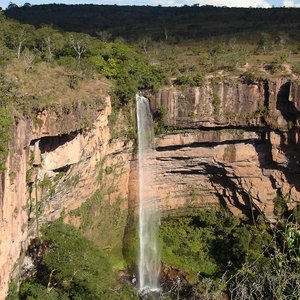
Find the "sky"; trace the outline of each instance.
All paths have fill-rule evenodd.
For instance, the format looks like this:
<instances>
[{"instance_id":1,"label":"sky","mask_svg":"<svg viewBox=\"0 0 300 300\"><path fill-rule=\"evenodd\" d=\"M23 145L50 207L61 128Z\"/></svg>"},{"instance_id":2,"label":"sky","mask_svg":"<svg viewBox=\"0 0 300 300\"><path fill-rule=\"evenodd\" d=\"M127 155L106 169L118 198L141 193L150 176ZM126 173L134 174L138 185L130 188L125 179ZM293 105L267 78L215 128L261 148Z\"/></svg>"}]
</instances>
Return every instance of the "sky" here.
<instances>
[{"instance_id":1,"label":"sky","mask_svg":"<svg viewBox=\"0 0 300 300\"><path fill-rule=\"evenodd\" d=\"M0 0L0 6L4 9L7 7L10 1L20 6L21 6L26 2L33 4L59 3L72 4L81 4L85 3L102 4L132 5L151 5L155 6L159 5L166 6L177 6L199 4L200 6L203 5L226 6L231 7L257 7L268 8L273 6L298 7L300 8L300 0L31 0Z\"/></svg>"}]
</instances>

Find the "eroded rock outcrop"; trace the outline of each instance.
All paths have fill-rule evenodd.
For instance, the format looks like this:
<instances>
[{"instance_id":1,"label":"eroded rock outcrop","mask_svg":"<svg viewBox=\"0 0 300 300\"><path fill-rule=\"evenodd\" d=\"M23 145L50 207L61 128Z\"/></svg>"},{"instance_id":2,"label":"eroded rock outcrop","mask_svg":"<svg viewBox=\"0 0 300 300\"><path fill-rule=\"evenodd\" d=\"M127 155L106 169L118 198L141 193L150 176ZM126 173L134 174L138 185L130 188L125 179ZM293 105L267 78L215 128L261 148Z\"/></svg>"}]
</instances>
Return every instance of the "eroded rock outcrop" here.
<instances>
[{"instance_id":1,"label":"eroded rock outcrop","mask_svg":"<svg viewBox=\"0 0 300 300\"><path fill-rule=\"evenodd\" d=\"M210 140L186 144L177 142L179 137L175 135L166 136L169 141L174 137L174 145L166 147L164 140L158 141L156 158L158 167L157 178L159 192L161 199L162 209L166 210L187 206L210 206L225 202L232 212L237 215L242 214L251 214L251 209L258 209L270 221L274 220L274 200L279 192L288 196L290 209L299 202L300 192L297 182L300 176L286 166L282 168L272 159L272 150L278 152L281 146L264 143L256 136L249 140L247 131L244 136L237 139L235 135L226 134L228 139L220 143ZM283 153L284 161L289 160ZM194 134L189 134L190 141ZM283 158L279 158L282 164Z\"/></svg>"}]
</instances>

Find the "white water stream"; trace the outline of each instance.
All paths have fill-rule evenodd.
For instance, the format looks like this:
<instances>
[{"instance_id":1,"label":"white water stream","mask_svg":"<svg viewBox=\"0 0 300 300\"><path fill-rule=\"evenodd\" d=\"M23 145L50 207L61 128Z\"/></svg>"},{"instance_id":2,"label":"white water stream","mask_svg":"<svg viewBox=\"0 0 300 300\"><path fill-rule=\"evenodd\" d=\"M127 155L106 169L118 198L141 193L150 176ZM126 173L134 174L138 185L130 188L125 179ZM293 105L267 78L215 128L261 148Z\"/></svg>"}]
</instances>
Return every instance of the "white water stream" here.
<instances>
[{"instance_id":1,"label":"white water stream","mask_svg":"<svg viewBox=\"0 0 300 300\"><path fill-rule=\"evenodd\" d=\"M153 141L154 137L153 128L153 122L148 100L144 97L136 95L137 107L138 146L138 154L139 166L138 170L139 174L139 243L140 247L139 252L139 261L138 265L139 277L139 287L140 291L159 291L160 255L158 247L158 241L157 230L159 225L160 219L159 211L157 207L157 195L155 194L153 164L154 158Z\"/></svg>"}]
</instances>

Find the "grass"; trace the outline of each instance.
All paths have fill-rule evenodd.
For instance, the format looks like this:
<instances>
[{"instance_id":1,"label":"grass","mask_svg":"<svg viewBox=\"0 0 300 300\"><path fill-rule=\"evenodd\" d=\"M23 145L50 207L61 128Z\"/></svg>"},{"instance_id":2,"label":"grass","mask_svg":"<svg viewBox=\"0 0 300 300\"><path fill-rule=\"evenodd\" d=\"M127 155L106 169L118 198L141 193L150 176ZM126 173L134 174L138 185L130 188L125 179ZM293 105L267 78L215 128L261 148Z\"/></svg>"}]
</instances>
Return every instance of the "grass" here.
<instances>
[{"instance_id":1,"label":"grass","mask_svg":"<svg viewBox=\"0 0 300 300\"><path fill-rule=\"evenodd\" d=\"M292 52L290 49L294 48L296 44L292 42L284 47L283 49L275 48L265 53L257 53L255 41L245 41L237 39L235 48L231 49L230 40L225 38L219 42L209 39L200 42L189 40L175 45L168 43L153 43L147 54L152 62L163 66L168 72L170 78L177 78L187 73L191 76L198 73L205 74L217 71L224 71L233 75L239 76L244 71L254 67L262 67L266 64L270 64L275 58L285 55L286 57L285 63L289 64L293 66L300 62L300 51ZM274 74L266 70L262 70L262 74L266 77L270 77ZM211 51L219 44L220 49L215 54Z\"/></svg>"},{"instance_id":2,"label":"grass","mask_svg":"<svg viewBox=\"0 0 300 300\"><path fill-rule=\"evenodd\" d=\"M34 65L32 69L28 71L26 71L23 61L14 60L5 68L4 73L7 80L13 82L17 87L17 92L19 96L23 112L30 114L33 110L37 111L41 111L44 109L52 109L61 114L70 112L73 108L81 105L87 107L91 105L96 109L100 109L102 104L101 97L107 90L109 86L102 82L93 80L80 80L77 88L75 89L70 88L69 83L69 74L62 68L58 66L48 64L43 62Z\"/></svg>"}]
</instances>

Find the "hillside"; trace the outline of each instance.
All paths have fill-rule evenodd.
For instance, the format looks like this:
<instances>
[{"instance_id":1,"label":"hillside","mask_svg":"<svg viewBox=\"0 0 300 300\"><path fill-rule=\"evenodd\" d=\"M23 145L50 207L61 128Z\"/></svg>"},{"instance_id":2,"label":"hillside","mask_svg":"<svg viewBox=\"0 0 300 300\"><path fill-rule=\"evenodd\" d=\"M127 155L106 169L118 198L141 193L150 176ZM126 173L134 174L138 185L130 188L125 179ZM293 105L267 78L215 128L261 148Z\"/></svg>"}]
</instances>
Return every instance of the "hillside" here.
<instances>
[{"instance_id":1,"label":"hillside","mask_svg":"<svg viewBox=\"0 0 300 300\"><path fill-rule=\"evenodd\" d=\"M76 5L51 4L28 7L13 8L6 10L6 15L19 21L37 26L46 25L52 25L66 31L84 32L96 36L101 36L104 31L113 38L120 37L134 41L146 36L150 37L155 40L171 39L176 42L182 40L192 39L196 40L215 37L227 36L241 37L245 40L256 40L259 32L267 32L271 33L286 32L294 39L300 40L300 10L295 8L252 9L238 8L221 8L209 6L160 7L142 6Z\"/></svg>"}]
</instances>

